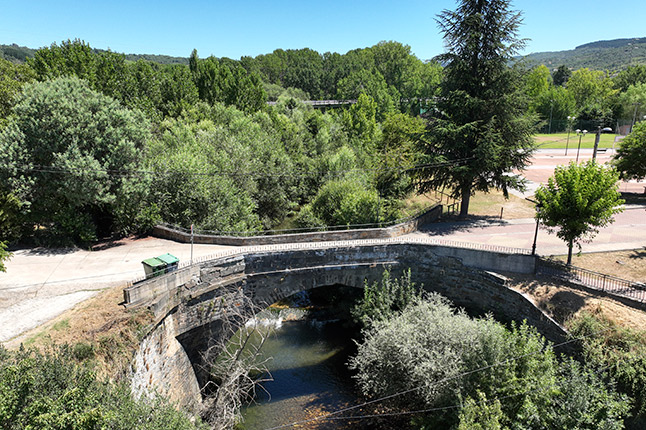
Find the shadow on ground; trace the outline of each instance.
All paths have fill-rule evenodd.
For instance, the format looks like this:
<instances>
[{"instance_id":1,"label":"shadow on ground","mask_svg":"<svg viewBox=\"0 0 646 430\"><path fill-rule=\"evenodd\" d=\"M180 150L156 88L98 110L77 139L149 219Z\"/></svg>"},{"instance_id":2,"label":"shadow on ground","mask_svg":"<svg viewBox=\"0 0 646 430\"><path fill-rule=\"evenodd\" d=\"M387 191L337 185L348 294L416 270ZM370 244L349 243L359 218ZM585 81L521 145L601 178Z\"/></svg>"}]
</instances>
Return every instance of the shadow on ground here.
<instances>
[{"instance_id":1,"label":"shadow on ground","mask_svg":"<svg viewBox=\"0 0 646 430\"><path fill-rule=\"evenodd\" d=\"M505 225L507 222L503 219L502 221L499 217L489 216L470 216L465 219L460 219L456 216L451 216L449 217L445 217L438 221L433 223L425 224L419 228L419 233L431 233L434 235L449 235L455 232L462 231L467 231L474 228L491 225Z\"/></svg>"},{"instance_id":2,"label":"shadow on ground","mask_svg":"<svg viewBox=\"0 0 646 430\"><path fill-rule=\"evenodd\" d=\"M52 248L40 247L32 248L24 247L20 247L15 250L17 251L22 250L26 250L25 255L49 256L58 255L63 255L72 254L80 249L75 247L61 248Z\"/></svg>"}]
</instances>

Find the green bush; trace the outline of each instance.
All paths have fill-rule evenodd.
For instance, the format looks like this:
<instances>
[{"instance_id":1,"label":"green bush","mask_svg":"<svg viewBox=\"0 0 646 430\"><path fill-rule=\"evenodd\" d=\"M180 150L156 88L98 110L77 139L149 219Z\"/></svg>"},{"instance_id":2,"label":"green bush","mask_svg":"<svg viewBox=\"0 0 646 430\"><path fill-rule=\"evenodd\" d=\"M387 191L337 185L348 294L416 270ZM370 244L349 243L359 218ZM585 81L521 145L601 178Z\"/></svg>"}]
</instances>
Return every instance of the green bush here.
<instances>
[{"instance_id":1,"label":"green bush","mask_svg":"<svg viewBox=\"0 0 646 430\"><path fill-rule=\"evenodd\" d=\"M524 323L520 325L512 324L509 329L490 318L472 319L462 311L454 309L447 300L436 294L424 299L415 298L402 312L392 314L391 318L374 322L364 333L364 341L358 345L357 355L350 360L350 367L357 371L356 378L361 391L368 397L392 396L389 403L404 410L439 408L436 412L417 416L412 423L419 428L446 428L450 427L492 429L504 428L515 429L622 429L630 406L627 398L616 393L611 385L606 385L596 372L569 359L559 362L551 347L537 331Z\"/></svg>"},{"instance_id":2,"label":"green bush","mask_svg":"<svg viewBox=\"0 0 646 430\"><path fill-rule=\"evenodd\" d=\"M585 362L594 368L606 370L609 376L616 381L618 390L631 396L634 400L634 414L636 419L646 420L646 332L621 327L610 321L592 314L587 313L572 321L570 329L572 336L582 338L582 351Z\"/></svg>"},{"instance_id":3,"label":"green bush","mask_svg":"<svg viewBox=\"0 0 646 430\"><path fill-rule=\"evenodd\" d=\"M383 272L381 281L370 283L364 282L363 297L352 310L352 314L355 320L367 328L377 321L383 321L393 317L405 309L411 303L421 297L421 292L411 280L411 273L410 269L404 272L402 278L392 278L390 270L387 269Z\"/></svg>"},{"instance_id":4,"label":"green bush","mask_svg":"<svg viewBox=\"0 0 646 430\"><path fill-rule=\"evenodd\" d=\"M316 227L311 223L317 223L318 219L327 226L340 226L378 223L381 218L380 200L377 191L373 188L367 188L359 181L351 179L329 181L321 188L310 205L304 208L296 219L297 224L302 227Z\"/></svg>"},{"instance_id":5,"label":"green bush","mask_svg":"<svg viewBox=\"0 0 646 430\"><path fill-rule=\"evenodd\" d=\"M22 349L11 353L0 346L0 428L9 430L20 429L121 429L125 430L138 429L192 429L201 428L201 424L193 424L190 418L160 398L149 402L133 400L126 384L114 384L100 381L89 367L75 363L75 356L81 350L88 352L86 346L63 347L44 353L33 350Z\"/></svg>"}]
</instances>

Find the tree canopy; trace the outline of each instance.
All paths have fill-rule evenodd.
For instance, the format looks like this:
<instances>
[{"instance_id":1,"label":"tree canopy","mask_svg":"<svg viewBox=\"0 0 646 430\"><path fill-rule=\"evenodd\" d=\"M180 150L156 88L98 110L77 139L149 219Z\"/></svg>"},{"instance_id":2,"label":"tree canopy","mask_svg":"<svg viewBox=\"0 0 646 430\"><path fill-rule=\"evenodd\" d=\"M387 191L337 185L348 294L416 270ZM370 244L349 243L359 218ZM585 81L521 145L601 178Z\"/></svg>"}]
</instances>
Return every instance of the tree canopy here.
<instances>
[{"instance_id":1,"label":"tree canopy","mask_svg":"<svg viewBox=\"0 0 646 430\"><path fill-rule=\"evenodd\" d=\"M532 134L535 130L535 119L526 113L526 100L520 84L519 70L509 66L510 59L525 42L516 36L522 15L509 9L510 2L506 0L478 1L474 0L462 0L456 11L442 11L437 20L443 33L448 52L440 56L446 64L435 116L430 120L430 132L420 142L420 148L431 167L419 171L418 184L422 191L448 187L455 198L462 198L460 216L468 215L470 197L476 190L487 191L492 187L499 188L507 195L509 188L520 189L523 185L519 177L510 174L512 169L522 169L527 163L534 147Z\"/></svg>"},{"instance_id":2,"label":"tree canopy","mask_svg":"<svg viewBox=\"0 0 646 430\"><path fill-rule=\"evenodd\" d=\"M549 178L548 183L539 187L535 195L538 202L537 218L550 228L556 230L556 235L568 244L568 257L567 264L571 264L573 247L575 243L580 249L582 241L590 240L602 228L614 221L613 216L623 210L621 206L624 202L617 190L618 172L613 168L600 165L593 160L581 165L572 162L567 166L557 166L554 172L554 176Z\"/></svg>"},{"instance_id":3,"label":"tree canopy","mask_svg":"<svg viewBox=\"0 0 646 430\"><path fill-rule=\"evenodd\" d=\"M634 126L633 130L621 143L614 157L614 162L617 169L620 173L623 179L642 179L646 177L646 121L642 121Z\"/></svg>"},{"instance_id":4,"label":"tree canopy","mask_svg":"<svg viewBox=\"0 0 646 430\"><path fill-rule=\"evenodd\" d=\"M0 159L7 168L0 171L3 176L1 192L14 194L22 204L25 224L44 226L52 236L84 242L94 240L98 234L115 230L132 231L138 209L138 195L145 187L145 181L119 174L123 170L135 170L142 156L143 147L150 134L148 122L141 113L123 108L114 100L90 89L86 83L74 77L62 77L40 83L29 84L14 108L14 115L6 128L0 132Z\"/></svg>"}]
</instances>

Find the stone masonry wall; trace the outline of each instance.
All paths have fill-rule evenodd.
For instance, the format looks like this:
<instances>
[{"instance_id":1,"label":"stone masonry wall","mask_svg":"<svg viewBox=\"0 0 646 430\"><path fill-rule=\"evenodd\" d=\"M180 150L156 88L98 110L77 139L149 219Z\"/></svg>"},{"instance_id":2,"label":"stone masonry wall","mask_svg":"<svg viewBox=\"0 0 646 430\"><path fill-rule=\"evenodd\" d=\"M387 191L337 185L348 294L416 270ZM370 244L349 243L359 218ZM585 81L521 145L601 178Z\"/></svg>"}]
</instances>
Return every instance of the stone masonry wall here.
<instances>
[{"instance_id":1,"label":"stone masonry wall","mask_svg":"<svg viewBox=\"0 0 646 430\"><path fill-rule=\"evenodd\" d=\"M204 332L200 328L217 322L222 316L213 310L224 295L241 290L260 305L267 305L297 292L328 285L340 284L362 288L364 283L380 279L384 268L389 267L397 277L404 269L411 268L413 281L427 290L437 292L452 300L457 306L494 314L510 320L525 320L538 328L550 341L561 342L567 334L564 329L546 315L526 295L506 287L505 278L495 273L500 271L522 273L533 271L534 261L532 256L500 254L492 252L408 243L390 244L265 252L227 257L200 263L190 277L186 275L154 279L133 287L143 290L130 292L131 297L138 298L136 305L147 306L153 310L159 323L142 343L134 365L133 390L138 393L157 391L179 400L186 405L194 405L200 394L198 381L192 366L200 351L184 351L182 344L198 349L205 340L188 338Z\"/></svg>"},{"instance_id":2,"label":"stone masonry wall","mask_svg":"<svg viewBox=\"0 0 646 430\"><path fill-rule=\"evenodd\" d=\"M380 228L345 230L303 233L244 237L234 236L195 234L192 241L197 244L210 244L236 246L250 246L293 243L370 239L379 239L397 237L418 230L419 226L436 221L442 215L442 205L438 204L434 206L426 212L412 219L390 227ZM184 243L191 243L191 237L189 233L165 226L159 225L153 229L152 236Z\"/></svg>"}]
</instances>

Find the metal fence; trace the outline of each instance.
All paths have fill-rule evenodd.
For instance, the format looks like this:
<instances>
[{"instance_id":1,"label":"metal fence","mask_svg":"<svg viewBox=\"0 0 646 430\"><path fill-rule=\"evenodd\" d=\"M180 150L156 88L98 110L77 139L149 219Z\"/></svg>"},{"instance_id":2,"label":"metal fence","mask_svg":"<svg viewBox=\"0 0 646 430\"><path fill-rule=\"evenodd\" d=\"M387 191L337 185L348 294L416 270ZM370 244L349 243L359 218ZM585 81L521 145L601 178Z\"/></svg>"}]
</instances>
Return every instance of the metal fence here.
<instances>
[{"instance_id":1,"label":"metal fence","mask_svg":"<svg viewBox=\"0 0 646 430\"><path fill-rule=\"evenodd\" d=\"M307 242L233 247L208 255L195 258L191 261L186 260L179 263L178 270L182 270L194 265L221 258L240 256L247 254L284 251L315 250L342 247L349 247L400 244L415 244L440 246L467 249L513 255L514 254L531 255L531 251L523 248L517 248L495 245L449 240L433 237L393 237L395 238L372 239L346 240L319 242ZM132 285L150 279L146 277L139 277L128 283Z\"/></svg>"},{"instance_id":2,"label":"metal fence","mask_svg":"<svg viewBox=\"0 0 646 430\"><path fill-rule=\"evenodd\" d=\"M609 294L628 298L642 302L646 302L646 284L639 282L632 281L574 266L569 266L558 261L539 258L536 267L537 273L546 275L572 282L581 284L589 288L601 291Z\"/></svg>"}]
</instances>

